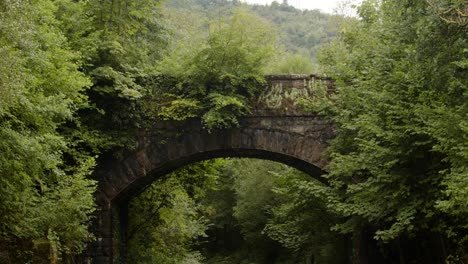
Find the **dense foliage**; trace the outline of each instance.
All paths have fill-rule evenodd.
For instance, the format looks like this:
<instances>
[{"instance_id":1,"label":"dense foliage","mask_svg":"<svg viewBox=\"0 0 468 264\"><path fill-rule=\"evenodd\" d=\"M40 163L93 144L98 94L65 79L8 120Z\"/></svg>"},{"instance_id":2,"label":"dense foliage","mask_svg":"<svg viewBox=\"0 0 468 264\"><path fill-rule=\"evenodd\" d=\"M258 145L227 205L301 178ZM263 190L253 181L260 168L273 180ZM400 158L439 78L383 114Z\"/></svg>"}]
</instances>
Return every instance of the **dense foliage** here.
<instances>
[{"instance_id":1,"label":"dense foliage","mask_svg":"<svg viewBox=\"0 0 468 264\"><path fill-rule=\"evenodd\" d=\"M130 1L123 0L119 1L58 1L59 7L56 14L62 21L61 26L73 49L78 51L81 56L83 63L81 71L85 73L92 82L92 86L86 92L88 99L88 104L77 112L80 119L69 125L68 132L80 151L96 155L104 151L112 150L116 156L116 148L127 148L133 144L135 129L145 126L147 117L142 98L150 95L151 89L144 79L156 73L156 64L166 46L164 39L167 35L160 24L160 1L154 0L146 0Z\"/></svg>"},{"instance_id":2,"label":"dense foliage","mask_svg":"<svg viewBox=\"0 0 468 264\"><path fill-rule=\"evenodd\" d=\"M332 101L325 99L309 103L312 108L332 117L338 125L338 135L330 147L331 164L328 178L334 187L334 191L313 187L296 190L302 196L322 200L322 210L327 209L340 223L334 226L334 230L353 235L353 258L356 263L369 261L374 262L463 262L466 257L467 180L466 129L466 53L466 22L463 3L456 1L366 1L357 9L361 19L343 19L342 37L323 50L320 59L326 73L337 79L338 93ZM282 216L279 211L276 218L285 226L295 211L290 208L302 208L307 211L299 199L293 200L287 215ZM294 245L294 239L301 241L298 234L289 229L293 238L288 240L286 235L274 237L286 245ZM294 226L300 218L293 218L290 228ZM309 236L308 241L315 240Z\"/></svg>"},{"instance_id":3,"label":"dense foliage","mask_svg":"<svg viewBox=\"0 0 468 264\"><path fill-rule=\"evenodd\" d=\"M89 176L94 168L96 155L113 147L128 146L139 121L135 116L141 116L136 99L145 94L145 88L138 84L137 79L150 72L160 48L156 44L162 35L157 24L157 1L114 1L110 2L94 1L1 1L0 6L0 154L0 223L0 246L9 253L3 261L11 261L15 263L30 263L33 246L46 239L65 258L82 252L86 243L92 240L93 236L88 230L92 213L95 209L93 194L96 184Z\"/></svg>"},{"instance_id":4,"label":"dense foliage","mask_svg":"<svg viewBox=\"0 0 468 264\"><path fill-rule=\"evenodd\" d=\"M329 98L318 98L302 104L333 119L338 133L329 150L328 187L291 168L276 163L253 160L214 160L191 165L158 180L130 203L129 243L128 258L133 263L313 263L372 263L467 263L468 239L468 99L468 40L467 3L461 0L366 0L358 8L359 18L346 18L295 9L285 1L265 6L243 4L238 1L216 0L173 1L162 7L160 0L2 0L0 7L0 263L32 263L32 250L44 242L65 261L70 263L94 238L88 229L95 209L93 195L99 175L91 175L97 164L108 158L118 159L134 146L136 131L166 120L179 121L198 117L208 131L238 126L238 117L249 113L249 100L264 85L264 73L311 73L321 63L322 71L336 80L336 94Z\"/></svg>"},{"instance_id":5,"label":"dense foliage","mask_svg":"<svg viewBox=\"0 0 468 264\"><path fill-rule=\"evenodd\" d=\"M216 162L203 162L179 170L162 179L156 181L139 196L130 203L129 208L130 221L128 239L129 243L128 258L129 263L191 263L202 258L199 253L191 250L190 243L199 237L205 236L205 232L208 227L208 221L199 213L201 209L197 203L205 194L207 189L217 177Z\"/></svg>"},{"instance_id":6,"label":"dense foliage","mask_svg":"<svg viewBox=\"0 0 468 264\"><path fill-rule=\"evenodd\" d=\"M134 263L295 263L301 262L342 263L346 258L346 247L340 235L331 233L330 228L336 221L328 212L325 206L318 196L304 197L304 187L317 189L324 188L322 184L294 169L274 162L248 159L218 159L210 161L193 164L170 174L154 183L130 203L129 250L129 262Z\"/></svg>"},{"instance_id":7,"label":"dense foliage","mask_svg":"<svg viewBox=\"0 0 468 264\"><path fill-rule=\"evenodd\" d=\"M174 43L173 52L169 53L162 61L160 71L165 77L161 86L162 90L157 92L160 96L157 106L159 116L165 119L170 119L180 120L192 117L201 116L206 129L225 128L238 124L237 117L244 115L249 111L248 99L252 97L265 82L262 76L264 66L272 57L275 40L274 32L269 23L251 13L241 9L233 9L230 13L206 24L201 22L200 27L208 28L208 32L199 29L188 36L180 36ZM179 22L178 22L181 29L188 26ZM201 36L193 36L197 33Z\"/></svg>"},{"instance_id":8,"label":"dense foliage","mask_svg":"<svg viewBox=\"0 0 468 264\"><path fill-rule=\"evenodd\" d=\"M374 251L370 261L381 261L382 255L395 252L401 262L412 261L420 263L441 263L445 261L466 261L467 248L468 190L468 143L466 122L468 111L467 89L468 85L466 20L459 23L448 23L430 3L435 3L446 8L445 16L466 10L466 4L456 1L366 1L357 9L361 19L348 23L341 38L324 50L321 60L327 72L337 80L338 94L331 104L320 102L311 103L317 109L331 115L338 126L338 133L329 150L331 158L329 179L337 191L336 196L330 196L330 208L342 216L344 221L334 228L342 232L354 234L355 239L377 239L383 252ZM358 254L361 261L365 261L362 248ZM424 244L417 245L418 241L426 240Z\"/></svg>"},{"instance_id":9,"label":"dense foliage","mask_svg":"<svg viewBox=\"0 0 468 264\"><path fill-rule=\"evenodd\" d=\"M1 193L0 218L2 222L0 244L11 253L8 258L25 257L20 261L28 262L32 241L49 240L62 254L75 254L83 251L84 243L93 238L87 229L94 208L92 194L96 185L89 177L96 163L95 158L106 152L117 157L133 146L135 131L157 120L165 119L180 120L197 116L201 117L207 128L212 129L235 125L239 116L248 112L247 100L264 81L261 75L276 46L274 31L269 23L245 10L229 9L207 22L181 24L183 12L173 12L175 19L168 18L172 11L165 8L163 18L159 0L75 1L66 0L46 1L3 1L0 5L1 54L0 67L0 131L1 135L0 152ZM195 33L200 34L192 40L195 45L181 46ZM195 30L183 31L189 25Z\"/></svg>"},{"instance_id":10,"label":"dense foliage","mask_svg":"<svg viewBox=\"0 0 468 264\"><path fill-rule=\"evenodd\" d=\"M277 69L273 67L272 71L278 71L272 73L310 73L308 72L297 72L299 71L284 72L284 67L289 64L287 60L292 59L287 57L296 57L293 55L300 55L301 57L308 58L310 63L314 64L314 67L306 68L309 72L318 70L315 65L317 56L321 48L339 35L339 16L323 13L318 10L303 10L297 9L283 1L280 5L277 1L273 1L271 5L254 5L249 8L257 14L271 22L278 29L279 44L292 55L280 56L279 59L286 60L280 63L281 68Z\"/></svg>"},{"instance_id":11,"label":"dense foliage","mask_svg":"<svg viewBox=\"0 0 468 264\"><path fill-rule=\"evenodd\" d=\"M18 250L14 255L18 262L26 262L29 256L23 249L23 245L28 248L30 239L49 239L65 253L79 253L84 247L84 242L89 241L92 237L87 230L89 215L94 209L92 197L94 182L85 178L94 166L94 158L89 156L76 157L75 162L69 163L64 160L64 153L72 152L73 143L69 138L58 131L61 125L75 119L74 112L87 102L83 90L91 83L79 69L81 62L79 54L71 51L66 39L58 27L59 23L54 14L58 7L51 1L1 1L0 6L0 101L0 198L0 244L11 251ZM79 198L74 197L79 193Z\"/></svg>"},{"instance_id":12,"label":"dense foliage","mask_svg":"<svg viewBox=\"0 0 468 264\"><path fill-rule=\"evenodd\" d=\"M179 0L173 0L166 3L167 8L166 11L172 11L178 14L177 19L182 20L189 19L191 23L195 23L206 18L217 18L235 8L242 8L250 11L269 22L275 29L277 38L275 49L274 59L269 62L264 69L265 73L270 74L301 73L308 74L318 70L317 63L317 56L318 52L323 45L327 44L333 39L338 36L340 16L326 14L316 10L303 10L297 9L285 2L280 3L273 1L271 5L250 5L244 4L239 1L215 0L193 0L189 1Z\"/></svg>"}]
</instances>

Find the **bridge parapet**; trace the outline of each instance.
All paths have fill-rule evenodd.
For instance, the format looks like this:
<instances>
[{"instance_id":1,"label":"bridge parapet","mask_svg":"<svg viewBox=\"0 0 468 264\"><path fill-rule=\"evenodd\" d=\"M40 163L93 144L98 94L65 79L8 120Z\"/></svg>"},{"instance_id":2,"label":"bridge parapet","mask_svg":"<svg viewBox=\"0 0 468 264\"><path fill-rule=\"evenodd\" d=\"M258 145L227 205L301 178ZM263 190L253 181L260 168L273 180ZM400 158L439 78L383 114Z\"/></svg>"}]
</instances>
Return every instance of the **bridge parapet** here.
<instances>
[{"instance_id":1,"label":"bridge parapet","mask_svg":"<svg viewBox=\"0 0 468 264\"><path fill-rule=\"evenodd\" d=\"M252 116L308 116L313 114L305 111L300 106L301 99L307 99L327 96L334 92L334 84L331 78L315 75L292 74L290 75L269 75L265 76L267 82L267 86L253 102L252 110Z\"/></svg>"}]
</instances>

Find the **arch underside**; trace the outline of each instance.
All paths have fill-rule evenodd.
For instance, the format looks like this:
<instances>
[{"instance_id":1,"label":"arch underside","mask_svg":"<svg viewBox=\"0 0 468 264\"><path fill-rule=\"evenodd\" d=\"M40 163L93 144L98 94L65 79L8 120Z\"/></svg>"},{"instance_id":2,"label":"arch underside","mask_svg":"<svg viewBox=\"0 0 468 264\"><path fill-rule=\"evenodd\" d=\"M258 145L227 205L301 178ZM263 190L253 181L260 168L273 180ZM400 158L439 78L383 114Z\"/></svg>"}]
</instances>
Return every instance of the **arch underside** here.
<instances>
[{"instance_id":1,"label":"arch underside","mask_svg":"<svg viewBox=\"0 0 468 264\"><path fill-rule=\"evenodd\" d=\"M198 153L175 160L169 161L156 168L146 176L138 179L133 182L117 196L113 199L112 203L117 203L126 202L140 193L150 184L159 178L187 165L201 161L218 158L252 158L275 161L295 168L309 175L320 182L327 184L325 180L321 176L325 173L322 169L303 160L279 153L256 149L238 149L233 148L229 149L223 149Z\"/></svg>"}]
</instances>

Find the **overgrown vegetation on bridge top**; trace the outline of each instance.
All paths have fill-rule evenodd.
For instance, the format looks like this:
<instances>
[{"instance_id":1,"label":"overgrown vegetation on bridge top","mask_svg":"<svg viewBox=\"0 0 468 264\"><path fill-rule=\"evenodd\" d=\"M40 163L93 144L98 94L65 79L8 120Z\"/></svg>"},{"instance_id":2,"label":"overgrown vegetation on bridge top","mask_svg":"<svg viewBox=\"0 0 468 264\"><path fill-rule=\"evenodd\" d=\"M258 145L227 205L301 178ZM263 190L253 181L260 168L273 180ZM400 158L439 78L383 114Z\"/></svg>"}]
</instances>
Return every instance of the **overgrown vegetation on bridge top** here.
<instances>
[{"instance_id":1,"label":"overgrown vegetation on bridge top","mask_svg":"<svg viewBox=\"0 0 468 264\"><path fill-rule=\"evenodd\" d=\"M313 188L300 189L306 194L324 200L327 213L336 216L334 231L351 235L354 242L351 248L353 263L467 263L468 220L468 102L467 97L468 73L467 3L459 0L366 0L358 9L360 19L315 14L322 19L313 20L314 12L302 12L284 4L254 7L227 0L200 0L186 1L198 12L190 12L178 1L173 1L170 8L162 6L159 0L126 0L100 1L45 0L40 1L4 0L0 4L0 262L31 263L33 242L47 240L53 244L65 261L82 252L86 243L94 239L89 226L95 206L93 198L97 178L91 174L104 156L121 157L133 144L135 131L159 120L182 120L199 116L208 130L237 126L237 118L248 112L247 99L255 94L264 82L263 73L311 72L317 48L329 41L318 57L322 71L336 80L338 93L331 103L327 98L307 103L308 108L333 118L338 127L337 138L331 143L328 179L333 186L322 193ZM336 20L341 27L341 35L332 41L338 26L330 26L330 33L316 34L293 29L302 26L286 27L292 17L305 17L327 32L322 21ZM280 228L283 218L276 214L276 240L284 245L300 239L299 235ZM206 22L203 7L213 10ZM290 206L307 210L299 205L306 199ZM289 241L279 234L290 234Z\"/></svg>"}]
</instances>

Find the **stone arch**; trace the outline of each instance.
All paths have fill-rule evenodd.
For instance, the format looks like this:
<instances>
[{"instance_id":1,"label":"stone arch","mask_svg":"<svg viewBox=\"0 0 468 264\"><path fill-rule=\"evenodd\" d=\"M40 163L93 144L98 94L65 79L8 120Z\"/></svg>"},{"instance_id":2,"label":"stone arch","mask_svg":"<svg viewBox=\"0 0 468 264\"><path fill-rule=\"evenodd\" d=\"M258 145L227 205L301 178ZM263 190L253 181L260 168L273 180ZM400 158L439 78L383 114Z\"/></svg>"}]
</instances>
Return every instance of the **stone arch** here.
<instances>
[{"instance_id":1,"label":"stone arch","mask_svg":"<svg viewBox=\"0 0 468 264\"><path fill-rule=\"evenodd\" d=\"M297 116L267 115L243 117L238 128L219 130L208 132L202 126L200 120L195 119L178 125L171 123L163 123L154 131L166 131L171 134L179 134L178 136L169 138L155 132L141 132L138 137L138 143L135 149L127 158L115 164L107 164L108 170L101 171L98 190L96 196L99 211L96 218L95 231L97 241L89 247L88 258L92 259L92 263L107 264L112 263L113 246L112 217L112 206L123 203L138 193L158 177L190 163L203 160L220 157L248 157L266 159L280 162L294 167L307 173L321 182L326 182L321 177L323 168L327 161L323 154L327 146L327 141L333 137L333 127L330 122L318 116L310 115Z\"/></svg>"},{"instance_id":2,"label":"stone arch","mask_svg":"<svg viewBox=\"0 0 468 264\"><path fill-rule=\"evenodd\" d=\"M332 136L333 132L330 123L317 116L264 116L260 117L246 117L241 120L241 126L237 128L208 132L201 125L200 120L192 120L180 126L168 124L161 130L168 131L172 134L181 134L173 138L169 138L149 132L139 134L136 150L122 161L116 164L112 164L110 170L106 172L100 180L99 191L103 193L106 200L110 201L122 199L126 196L132 196L132 191L137 190L139 186L148 184L155 177L192 162L219 157L253 157L272 160L287 164L309 173L317 179L323 181L320 177L321 170L327 162L323 154L327 146L327 142Z\"/></svg>"},{"instance_id":3,"label":"stone arch","mask_svg":"<svg viewBox=\"0 0 468 264\"><path fill-rule=\"evenodd\" d=\"M226 148L195 153L191 153L187 156L181 156L171 160L163 161L158 166L154 168L145 176L137 178L134 181L129 183L126 188L121 191L112 201L115 203L123 203L136 196L157 179L187 165L201 161L219 158L232 158L236 157L243 158L253 158L274 161L285 164L300 170L308 174L315 179L327 185L327 182L320 176L324 174L323 169L297 158L283 154L274 152L257 149L231 148Z\"/></svg>"}]
</instances>

